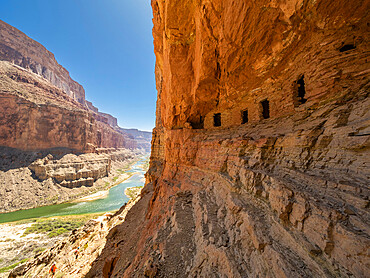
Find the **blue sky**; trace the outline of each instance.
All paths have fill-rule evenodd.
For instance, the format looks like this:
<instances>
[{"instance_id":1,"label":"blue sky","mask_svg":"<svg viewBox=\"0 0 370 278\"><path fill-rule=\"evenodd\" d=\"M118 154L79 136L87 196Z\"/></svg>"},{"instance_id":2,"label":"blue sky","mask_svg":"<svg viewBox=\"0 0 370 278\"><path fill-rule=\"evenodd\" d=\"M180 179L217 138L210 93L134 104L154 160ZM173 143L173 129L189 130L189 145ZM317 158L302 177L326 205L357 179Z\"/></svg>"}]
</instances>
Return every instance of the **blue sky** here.
<instances>
[{"instance_id":1,"label":"blue sky","mask_svg":"<svg viewBox=\"0 0 370 278\"><path fill-rule=\"evenodd\" d=\"M87 100L91 101L103 112L109 113L118 118L119 125L123 127L132 127L150 131L154 127L156 92L155 86L154 67L155 59L153 51L152 24L152 13L149 0L4 0L0 0L0 19L15 27L43 45L54 54L58 62L68 70L72 78L81 84L85 88Z\"/></svg>"}]
</instances>

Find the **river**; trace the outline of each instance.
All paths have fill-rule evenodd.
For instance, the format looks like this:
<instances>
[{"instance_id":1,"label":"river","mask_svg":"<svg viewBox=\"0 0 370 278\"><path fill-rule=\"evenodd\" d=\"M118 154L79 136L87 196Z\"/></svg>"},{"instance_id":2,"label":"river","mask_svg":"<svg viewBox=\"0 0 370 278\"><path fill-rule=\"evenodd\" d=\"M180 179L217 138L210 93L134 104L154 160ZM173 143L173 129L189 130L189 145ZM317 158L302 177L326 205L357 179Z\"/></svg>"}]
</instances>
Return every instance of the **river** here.
<instances>
[{"instance_id":1,"label":"river","mask_svg":"<svg viewBox=\"0 0 370 278\"><path fill-rule=\"evenodd\" d=\"M133 165L130 170L126 171L128 173L134 173L130 178L120 184L115 186L110 189L107 198L86 202L70 203L65 203L56 205L44 206L36 208L0 214L0 223L16 221L33 218L59 216L68 215L85 214L103 212L111 211L119 209L123 204L128 202L129 198L124 193L125 189L129 187L144 186L144 176L145 172L142 167L149 157L146 156Z\"/></svg>"}]
</instances>

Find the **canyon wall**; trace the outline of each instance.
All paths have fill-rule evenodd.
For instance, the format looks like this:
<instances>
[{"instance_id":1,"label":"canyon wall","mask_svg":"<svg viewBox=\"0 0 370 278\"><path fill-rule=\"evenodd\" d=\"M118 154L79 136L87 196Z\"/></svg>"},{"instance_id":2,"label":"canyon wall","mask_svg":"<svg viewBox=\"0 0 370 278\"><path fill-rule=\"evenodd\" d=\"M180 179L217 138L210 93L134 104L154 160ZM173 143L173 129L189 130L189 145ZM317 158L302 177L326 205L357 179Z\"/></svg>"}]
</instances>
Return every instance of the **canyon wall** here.
<instances>
[{"instance_id":1,"label":"canyon wall","mask_svg":"<svg viewBox=\"0 0 370 278\"><path fill-rule=\"evenodd\" d=\"M58 161L53 160L52 155L49 155L32 163L28 168L33 172L37 179L42 181L52 179L62 186L71 188L83 186L93 186L95 180L108 176L111 169L111 157L98 157L83 159L72 154L68 154Z\"/></svg>"},{"instance_id":2,"label":"canyon wall","mask_svg":"<svg viewBox=\"0 0 370 278\"><path fill-rule=\"evenodd\" d=\"M71 78L67 70L57 63L53 54L47 50L44 46L30 38L12 26L0 20L0 60L10 62L21 67L29 70L43 77L55 86L63 90L69 97L83 105L85 105L85 92L82 86L73 80Z\"/></svg>"},{"instance_id":3,"label":"canyon wall","mask_svg":"<svg viewBox=\"0 0 370 278\"><path fill-rule=\"evenodd\" d=\"M277 1L215 0L208 1L152 0L158 98L156 127L153 133L151 162L141 199L129 212L124 223L112 229L108 236L106 246L86 277L365 277L370 273L368 251L370 246L369 183L370 118L369 83L369 1L323 0L314 1L288 0Z\"/></svg>"},{"instance_id":4,"label":"canyon wall","mask_svg":"<svg viewBox=\"0 0 370 278\"><path fill-rule=\"evenodd\" d=\"M132 140L136 142L138 148L140 148L144 149L149 152L150 152L151 148L152 132L143 131L136 129L129 129L117 127L114 129L123 134ZM127 141L129 140L128 138Z\"/></svg>"},{"instance_id":5,"label":"canyon wall","mask_svg":"<svg viewBox=\"0 0 370 278\"><path fill-rule=\"evenodd\" d=\"M116 118L108 114L100 112L93 104L85 99L85 91L81 85L72 80L67 70L57 63L53 54L43 46L15 28L0 20L0 146L16 148L23 150L37 150L58 147L63 147L82 152L90 152L99 147L149 148L150 144L150 139L144 142L138 141L119 127Z\"/></svg>"},{"instance_id":6,"label":"canyon wall","mask_svg":"<svg viewBox=\"0 0 370 278\"><path fill-rule=\"evenodd\" d=\"M80 104L69 97L60 89L56 87L42 77L4 61L0 61L0 145L23 150L36 150L59 147L63 147L72 149L82 152L91 152L97 147L113 147L117 148L126 146L124 136L105 123L96 120L93 114Z\"/></svg>"}]
</instances>

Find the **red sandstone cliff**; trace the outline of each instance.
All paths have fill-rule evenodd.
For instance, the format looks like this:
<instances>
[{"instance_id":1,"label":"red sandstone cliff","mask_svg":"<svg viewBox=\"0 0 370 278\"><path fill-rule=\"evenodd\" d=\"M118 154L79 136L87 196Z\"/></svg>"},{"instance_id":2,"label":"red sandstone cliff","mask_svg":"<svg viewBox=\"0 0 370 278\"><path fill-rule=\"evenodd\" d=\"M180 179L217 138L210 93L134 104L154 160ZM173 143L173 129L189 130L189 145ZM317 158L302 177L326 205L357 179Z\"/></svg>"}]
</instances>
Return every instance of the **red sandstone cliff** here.
<instances>
[{"instance_id":1,"label":"red sandstone cliff","mask_svg":"<svg viewBox=\"0 0 370 278\"><path fill-rule=\"evenodd\" d=\"M90 102L86 101L84 88L70 77L68 71L56 62L54 55L37 42L31 39L15 28L0 20L0 146L16 148L23 150L34 150L63 147L85 152L93 151L97 147L131 148L148 147L150 141L146 140L144 144L123 131L117 125L117 119L108 114L99 112L97 108Z\"/></svg>"},{"instance_id":2,"label":"red sandstone cliff","mask_svg":"<svg viewBox=\"0 0 370 278\"><path fill-rule=\"evenodd\" d=\"M44 46L28 37L17 29L0 20L0 60L10 62L21 67L29 70L43 77L55 86L61 89L74 100L85 106L85 92L82 86L73 80L71 78L67 70L57 63L53 54L47 50Z\"/></svg>"},{"instance_id":3,"label":"red sandstone cliff","mask_svg":"<svg viewBox=\"0 0 370 278\"><path fill-rule=\"evenodd\" d=\"M369 184L369 106L369 1L322 0L314 1L291 0L275 1L214 0L208 1L152 0L154 26L153 31L156 59L156 76L158 93L156 129L153 134L151 163L142 197L129 213L124 223L111 230L102 254L95 262L87 277L366 277L370 274L368 250L370 245Z\"/></svg>"},{"instance_id":4,"label":"red sandstone cliff","mask_svg":"<svg viewBox=\"0 0 370 278\"><path fill-rule=\"evenodd\" d=\"M96 120L93 114L86 109L79 103L73 100L60 89L54 86L41 77L35 74L4 61L0 61L0 145L25 150L34 150L61 147L69 148L79 151L93 151L95 147L125 147L125 141L122 134L115 131L109 125Z\"/></svg>"}]
</instances>

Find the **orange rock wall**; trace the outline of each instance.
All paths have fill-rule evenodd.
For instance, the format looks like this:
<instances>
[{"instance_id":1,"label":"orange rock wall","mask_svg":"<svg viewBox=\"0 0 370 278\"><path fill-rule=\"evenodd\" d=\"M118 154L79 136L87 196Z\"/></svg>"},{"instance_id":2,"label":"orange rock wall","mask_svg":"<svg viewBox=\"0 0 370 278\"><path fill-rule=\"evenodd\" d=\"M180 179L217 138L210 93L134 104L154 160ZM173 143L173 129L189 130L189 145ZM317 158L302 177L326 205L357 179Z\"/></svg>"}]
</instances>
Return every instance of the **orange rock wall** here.
<instances>
[{"instance_id":1,"label":"orange rock wall","mask_svg":"<svg viewBox=\"0 0 370 278\"><path fill-rule=\"evenodd\" d=\"M44 46L28 37L17 29L0 20L0 60L7 61L20 66L42 76L55 86L61 89L74 100L84 105L85 101L85 92L83 87L71 78L67 70L57 63L53 54L47 50Z\"/></svg>"},{"instance_id":2,"label":"orange rock wall","mask_svg":"<svg viewBox=\"0 0 370 278\"><path fill-rule=\"evenodd\" d=\"M370 263L367 251L370 245L369 182L370 119L369 80L369 1L303 1L299 0L273 1L252 1L214 0L208 1L152 0L154 26L153 31L156 60L156 75L158 95L156 127L153 132L151 162L141 200L132 208L123 224L114 228L108 236L106 246L86 277L368 277ZM269 101L269 116L261 104L265 100ZM242 112L248 109L248 123L243 123ZM220 126L215 126L214 115L220 113Z\"/></svg>"},{"instance_id":3,"label":"orange rock wall","mask_svg":"<svg viewBox=\"0 0 370 278\"><path fill-rule=\"evenodd\" d=\"M92 130L87 129L93 120L85 111L70 111L62 109L58 107L42 105L38 106L31 102L20 98L2 93L0 96L1 104L0 112L1 116L0 124L1 128L0 145L21 149L43 149L57 147L67 147L80 150L86 148L86 136L92 136Z\"/></svg>"},{"instance_id":4,"label":"orange rock wall","mask_svg":"<svg viewBox=\"0 0 370 278\"><path fill-rule=\"evenodd\" d=\"M307 102L306 106L311 106L325 95L325 98L336 95L338 90L338 81L344 79L352 84L366 76L367 64L367 44L365 33L367 29L366 20L361 20L364 16L368 5L367 1L358 1L350 5L346 2L321 3L297 1L212 1L196 4L191 1L156 1L153 6L155 25L153 31L158 70L161 77L157 82L162 82L160 118L166 128L183 128L186 122L192 123L198 121L200 116L208 118L215 113L225 113L224 127L241 125L240 110L249 108L250 120L255 123L262 119L260 101L266 99L270 101L270 117L280 117L294 112L294 85L300 75L304 74ZM353 44L356 48L355 52L340 52L339 49L346 44Z\"/></svg>"},{"instance_id":5,"label":"orange rock wall","mask_svg":"<svg viewBox=\"0 0 370 278\"><path fill-rule=\"evenodd\" d=\"M60 147L64 147L74 149L80 151L94 151L90 146L103 147L112 147L117 148L125 146L125 142L122 135L96 121L88 112L83 110L75 111L61 108L56 106L38 105L15 96L11 96L0 93L0 100L1 104L0 111L0 145L25 150L36 150Z\"/></svg>"},{"instance_id":6,"label":"orange rock wall","mask_svg":"<svg viewBox=\"0 0 370 278\"><path fill-rule=\"evenodd\" d=\"M23 150L38 150L59 147L63 147L85 152L93 152L95 147L127 147L132 148L136 147L136 143L125 139L124 135L116 131L107 124L96 120L94 114L75 101L69 98L63 91L37 75L17 67L7 62L0 61L0 146L16 148Z\"/></svg>"},{"instance_id":7,"label":"orange rock wall","mask_svg":"<svg viewBox=\"0 0 370 278\"><path fill-rule=\"evenodd\" d=\"M33 150L56 147L66 147L81 151L93 151L95 147L118 147L136 148L138 144L137 140L132 140L128 135L118 130L117 119L108 114L99 112L97 108L90 102L86 101L84 88L72 79L67 70L57 63L53 54L39 43L33 40L17 29L0 20L0 91L1 95L0 110L0 145L25 150Z\"/></svg>"}]
</instances>

